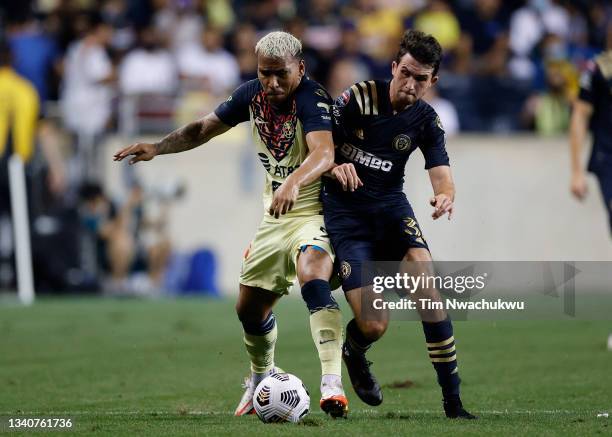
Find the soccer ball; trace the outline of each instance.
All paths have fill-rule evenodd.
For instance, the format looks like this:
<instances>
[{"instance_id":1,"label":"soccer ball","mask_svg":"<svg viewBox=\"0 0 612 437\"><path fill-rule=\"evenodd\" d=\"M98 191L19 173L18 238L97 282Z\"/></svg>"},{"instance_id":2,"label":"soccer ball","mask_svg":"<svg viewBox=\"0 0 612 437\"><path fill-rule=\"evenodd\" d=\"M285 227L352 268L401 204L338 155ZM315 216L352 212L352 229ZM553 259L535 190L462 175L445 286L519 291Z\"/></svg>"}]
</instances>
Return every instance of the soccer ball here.
<instances>
[{"instance_id":1,"label":"soccer ball","mask_svg":"<svg viewBox=\"0 0 612 437\"><path fill-rule=\"evenodd\" d=\"M264 423L285 422L298 422L308 414L310 405L310 399L308 391L300 379L294 375L286 373L277 373L267 377L259 383L254 392L253 403L256 414Z\"/></svg>"}]
</instances>

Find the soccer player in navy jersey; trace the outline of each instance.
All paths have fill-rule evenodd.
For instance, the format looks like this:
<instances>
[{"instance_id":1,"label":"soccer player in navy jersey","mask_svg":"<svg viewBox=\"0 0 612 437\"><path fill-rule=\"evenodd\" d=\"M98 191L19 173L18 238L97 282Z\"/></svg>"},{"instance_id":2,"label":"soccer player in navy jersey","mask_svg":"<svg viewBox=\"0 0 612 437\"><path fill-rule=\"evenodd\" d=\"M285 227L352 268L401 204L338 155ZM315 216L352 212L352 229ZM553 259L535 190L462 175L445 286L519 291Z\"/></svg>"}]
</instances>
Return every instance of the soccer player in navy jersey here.
<instances>
[{"instance_id":1,"label":"soccer player in navy jersey","mask_svg":"<svg viewBox=\"0 0 612 437\"><path fill-rule=\"evenodd\" d=\"M392 64L392 79L388 81L370 80L353 85L338 98L332 111L334 120L334 139L336 143L336 165L324 181L323 198L325 224L339 262L339 271L346 297L355 315L346 328L346 339L343 345L343 357L356 393L368 405L379 405L382 401L382 393L365 355L370 346L383 335L388 325L388 313L367 311L373 303L372 286L373 272L365 271L371 261L397 261L403 272L416 275L429 272L432 259L426 242L403 189L405 165L411 153L418 148L423 153L434 193L430 203L434 208L432 218L436 219L453 213L455 190L445 146L444 132L438 116L430 106L421 100L427 89L436 83L442 50L435 38L418 31L409 30L404 34L396 57ZM442 389L445 414L450 418L476 418L463 408L459 394L459 378L452 324L445 311L419 308L429 354ZM414 299L442 300L436 288L422 288L410 295Z\"/></svg>"},{"instance_id":2,"label":"soccer player in navy jersey","mask_svg":"<svg viewBox=\"0 0 612 437\"><path fill-rule=\"evenodd\" d=\"M259 40L255 48L258 60L258 78L244 83L212 113L170 134L156 144L138 143L127 147L115 154L117 162L131 155L130 163L150 160L158 155L186 151L197 147L242 122L250 121L257 154L266 172L264 195L264 218L244 257L240 279L240 289L236 310L243 327L245 345L251 361L251 374L246 381L244 394L235 411L236 417L253 413L253 396L255 387L267 376L277 372L274 361L277 327L272 308L281 296L288 293L297 276L302 295L310 312L310 325L313 340L318 351L322 371L320 407L333 417L347 416L348 404L341 383L342 318L339 308L331 293L329 280L333 270L334 253L324 227L320 197L321 175L333 165L334 150L330 110L331 98L320 85L306 76L300 40L285 32L271 32Z\"/></svg>"},{"instance_id":3,"label":"soccer player in navy jersey","mask_svg":"<svg viewBox=\"0 0 612 437\"><path fill-rule=\"evenodd\" d=\"M589 62L587 69L581 77L580 91L578 99L574 102L570 130L571 164L572 169L571 190L572 194L580 200L584 199L587 193L587 187L584 169L582 163L582 151L589 126L593 135L593 145L587 169L597 177L608 216L611 235L612 235L612 50L608 50Z\"/></svg>"}]
</instances>

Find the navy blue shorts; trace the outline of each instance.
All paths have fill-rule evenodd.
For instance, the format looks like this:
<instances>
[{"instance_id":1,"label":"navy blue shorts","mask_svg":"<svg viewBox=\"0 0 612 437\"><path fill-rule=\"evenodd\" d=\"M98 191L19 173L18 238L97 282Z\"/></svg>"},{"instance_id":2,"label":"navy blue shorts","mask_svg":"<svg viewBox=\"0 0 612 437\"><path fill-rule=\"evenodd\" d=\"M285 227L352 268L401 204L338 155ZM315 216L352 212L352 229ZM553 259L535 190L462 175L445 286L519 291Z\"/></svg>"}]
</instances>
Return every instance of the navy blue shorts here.
<instances>
[{"instance_id":1,"label":"navy blue shorts","mask_svg":"<svg viewBox=\"0 0 612 437\"><path fill-rule=\"evenodd\" d=\"M612 172L599 172L595 174L597 176L601 191L605 208L606 208L608 215L610 230L612 236Z\"/></svg>"},{"instance_id":2,"label":"navy blue shorts","mask_svg":"<svg viewBox=\"0 0 612 437\"><path fill-rule=\"evenodd\" d=\"M372 279L376 272L366 270L364 262L373 261L400 261L411 247L429 249L408 200L399 202L387 203L366 213L343 208L336 208L331 205L324 205L324 214L325 226L336 254L337 269L341 279L343 291L347 291L372 284Z\"/></svg>"}]
</instances>

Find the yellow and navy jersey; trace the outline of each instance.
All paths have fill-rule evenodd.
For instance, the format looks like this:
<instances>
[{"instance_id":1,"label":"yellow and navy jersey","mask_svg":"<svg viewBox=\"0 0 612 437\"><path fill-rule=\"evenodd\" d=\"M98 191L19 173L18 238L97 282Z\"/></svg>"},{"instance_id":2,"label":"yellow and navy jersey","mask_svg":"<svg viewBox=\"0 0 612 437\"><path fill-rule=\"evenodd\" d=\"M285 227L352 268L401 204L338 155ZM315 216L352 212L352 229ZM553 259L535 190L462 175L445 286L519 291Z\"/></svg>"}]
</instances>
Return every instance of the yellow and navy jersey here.
<instances>
[{"instance_id":1,"label":"yellow and navy jersey","mask_svg":"<svg viewBox=\"0 0 612 437\"><path fill-rule=\"evenodd\" d=\"M405 166L411 153L419 147L424 156L426 170L441 165L450 165L445 146L445 135L439 118L431 106L420 100L397 114L393 110L389 95L390 82L386 81L371 80L354 84L339 97L332 108L332 114L334 125L334 141L336 145L335 162L338 164L353 163L360 178L365 185L354 192L344 192L336 181L326 178L324 190L326 199L330 197L346 204L368 202L377 202L404 197L403 189Z\"/></svg>"},{"instance_id":2,"label":"yellow and navy jersey","mask_svg":"<svg viewBox=\"0 0 612 437\"><path fill-rule=\"evenodd\" d=\"M594 107L590 125L594 142L589 167L590 171L598 172L612 166L612 49L598 56L593 60L589 62L587 68L581 78L579 99L589 103Z\"/></svg>"},{"instance_id":3,"label":"yellow and navy jersey","mask_svg":"<svg viewBox=\"0 0 612 437\"><path fill-rule=\"evenodd\" d=\"M332 125L330 113L331 99L323 87L314 81L304 77L295 91L282 108L275 107L268 102L261 84L257 79L244 83L224 102L216 108L215 113L223 123L233 126L244 121L250 120L258 156L266 171L266 180L263 197L266 214L272 199L273 193L305 160L309 152L306 140L306 134L313 131L332 131ZM321 210L320 197L320 179L301 188L298 198L293 208L285 217L319 214Z\"/></svg>"},{"instance_id":4,"label":"yellow and navy jersey","mask_svg":"<svg viewBox=\"0 0 612 437\"><path fill-rule=\"evenodd\" d=\"M33 155L37 122L39 113L39 96L31 83L17 74L9 67L0 68L0 157L7 158L10 154L15 153L19 155L23 161L28 161Z\"/></svg>"}]
</instances>

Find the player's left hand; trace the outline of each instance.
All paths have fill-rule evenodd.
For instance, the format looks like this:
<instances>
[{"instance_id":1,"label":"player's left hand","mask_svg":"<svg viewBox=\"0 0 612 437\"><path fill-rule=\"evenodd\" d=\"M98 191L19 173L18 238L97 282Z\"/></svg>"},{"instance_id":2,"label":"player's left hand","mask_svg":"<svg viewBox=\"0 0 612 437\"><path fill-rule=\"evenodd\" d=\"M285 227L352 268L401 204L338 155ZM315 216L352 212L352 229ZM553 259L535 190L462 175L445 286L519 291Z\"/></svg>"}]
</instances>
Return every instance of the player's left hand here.
<instances>
[{"instance_id":1,"label":"player's left hand","mask_svg":"<svg viewBox=\"0 0 612 437\"><path fill-rule=\"evenodd\" d=\"M292 182L290 178L288 178L278 187L274 193L268 213L276 218L289 212L293 207L299 195L299 189L298 185Z\"/></svg>"},{"instance_id":2,"label":"player's left hand","mask_svg":"<svg viewBox=\"0 0 612 437\"><path fill-rule=\"evenodd\" d=\"M441 217L448 213L448 220L451 219L454 207L454 203L447 194L439 194L430 199L430 205L436 208L432 214L432 219L436 220Z\"/></svg>"}]
</instances>

